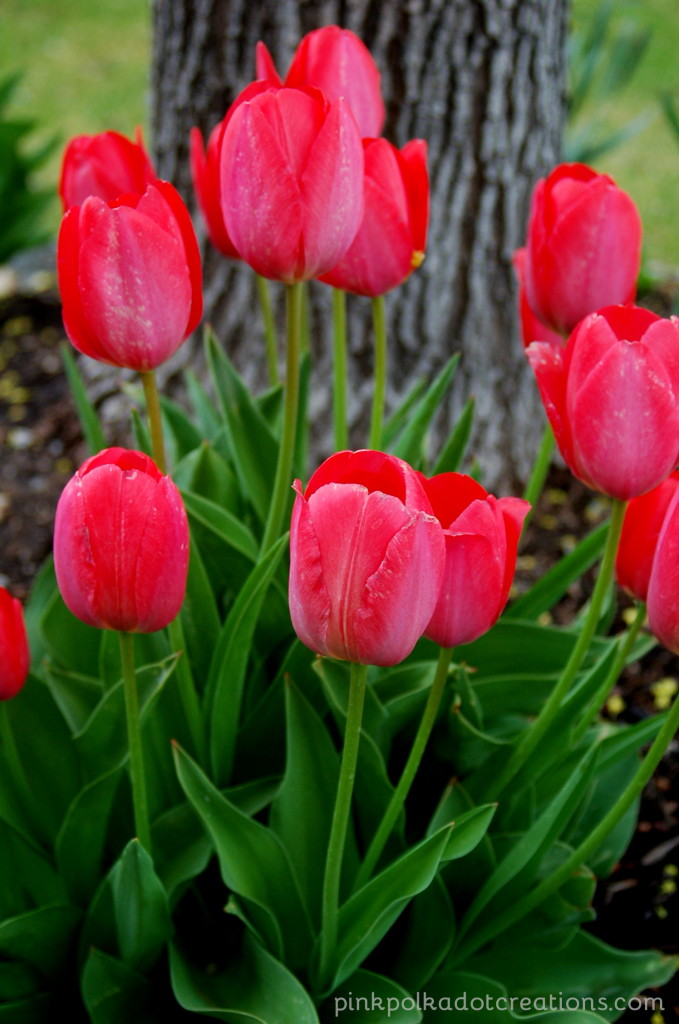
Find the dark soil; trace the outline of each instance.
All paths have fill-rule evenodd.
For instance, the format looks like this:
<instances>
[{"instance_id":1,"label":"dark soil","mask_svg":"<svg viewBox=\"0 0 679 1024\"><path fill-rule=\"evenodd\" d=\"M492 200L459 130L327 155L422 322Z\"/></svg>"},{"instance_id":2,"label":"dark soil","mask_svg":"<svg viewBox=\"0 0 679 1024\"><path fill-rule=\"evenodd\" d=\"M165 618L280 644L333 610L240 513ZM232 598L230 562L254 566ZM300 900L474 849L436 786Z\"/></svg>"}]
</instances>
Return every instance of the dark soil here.
<instances>
[{"instance_id":1,"label":"dark soil","mask_svg":"<svg viewBox=\"0 0 679 1024\"><path fill-rule=\"evenodd\" d=\"M55 506L65 482L87 455L63 370L59 347L65 341L57 290L43 287L26 287L0 300L0 582L23 600L27 597L33 577L50 550ZM666 757L644 795L637 829L631 846L609 879L599 884L595 904L598 916L590 930L617 946L632 949L656 947L673 956L679 952L679 761L676 748ZM537 576L607 514L607 502L578 483L564 470L554 469L533 519L518 562L517 585L519 589ZM679 659L658 647L641 661L630 666L620 681L610 713L624 721L636 721L661 707L663 698L679 678ZM679 1020L679 986L675 980L660 992L665 1005L662 1017L645 1010L628 1011L622 1020L629 1024ZM568 622L589 594L591 576L575 583L554 614L555 621Z\"/></svg>"}]
</instances>

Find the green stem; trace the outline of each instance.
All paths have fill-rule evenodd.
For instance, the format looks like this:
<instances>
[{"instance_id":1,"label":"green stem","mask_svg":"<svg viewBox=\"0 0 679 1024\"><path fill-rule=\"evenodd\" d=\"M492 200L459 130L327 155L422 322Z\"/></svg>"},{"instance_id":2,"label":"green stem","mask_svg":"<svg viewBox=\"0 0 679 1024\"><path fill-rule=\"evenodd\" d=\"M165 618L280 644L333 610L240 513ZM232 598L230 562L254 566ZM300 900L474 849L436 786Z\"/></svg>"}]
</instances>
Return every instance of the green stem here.
<instances>
[{"instance_id":1,"label":"green stem","mask_svg":"<svg viewBox=\"0 0 679 1024\"><path fill-rule=\"evenodd\" d=\"M558 682L534 723L524 733L497 779L491 793L486 798L494 801L523 766L550 726L558 712L564 698L570 690L592 641L600 618L604 599L613 574L616 554L626 507L626 502L615 499L605 548L597 580L592 594L588 611L579 636Z\"/></svg>"},{"instance_id":2,"label":"green stem","mask_svg":"<svg viewBox=\"0 0 679 1024\"><path fill-rule=\"evenodd\" d=\"M619 643L615 659L605 679L590 705L585 711L580 721L573 731L571 742L573 747L578 744L597 715L600 709L619 677L627 661L632 648L646 617L646 604L640 601L637 606L635 617L630 627Z\"/></svg>"},{"instance_id":3,"label":"green stem","mask_svg":"<svg viewBox=\"0 0 679 1024\"><path fill-rule=\"evenodd\" d=\"M287 341L286 373L283 429L271 502L260 553L264 555L279 536L292 482L290 478L293 462L299 399L299 384L301 307L303 295L303 283L299 282L286 286L288 336Z\"/></svg>"},{"instance_id":4,"label":"green stem","mask_svg":"<svg viewBox=\"0 0 679 1024\"><path fill-rule=\"evenodd\" d=\"M386 363L387 351L384 297L378 296L372 299L373 320L375 340L374 374L375 379L371 417L369 447L376 450L380 450L386 389Z\"/></svg>"},{"instance_id":5,"label":"green stem","mask_svg":"<svg viewBox=\"0 0 679 1024\"><path fill-rule=\"evenodd\" d=\"M304 281L300 284L301 293L300 304L300 353L302 357L310 352L310 318L309 301L308 282Z\"/></svg>"},{"instance_id":6,"label":"green stem","mask_svg":"<svg viewBox=\"0 0 679 1024\"><path fill-rule=\"evenodd\" d=\"M152 853L148 806L146 787L138 696L136 680L134 648L134 639L132 634L119 632L121 660L122 665L131 778L134 813L135 831L138 838L148 853Z\"/></svg>"},{"instance_id":7,"label":"green stem","mask_svg":"<svg viewBox=\"0 0 679 1024\"><path fill-rule=\"evenodd\" d=\"M331 966L337 940L340 884L343 855L352 800L360 737L367 673L367 666L352 663L346 724L336 799L327 851L322 899L322 927L320 939L320 952L319 971L321 984L329 984Z\"/></svg>"},{"instance_id":8,"label":"green stem","mask_svg":"<svg viewBox=\"0 0 679 1024\"><path fill-rule=\"evenodd\" d=\"M158 467L163 474L167 474L167 464L163 433L161 410L155 372L153 369L148 371L140 371L145 397L150 430L153 456Z\"/></svg>"},{"instance_id":9,"label":"green stem","mask_svg":"<svg viewBox=\"0 0 679 1024\"><path fill-rule=\"evenodd\" d=\"M280 383L280 377L278 369L277 342L276 332L268 280L260 275L256 275L259 299L263 317L265 336L266 357L270 385L275 386Z\"/></svg>"},{"instance_id":10,"label":"green stem","mask_svg":"<svg viewBox=\"0 0 679 1024\"><path fill-rule=\"evenodd\" d=\"M650 779L679 726L679 699L675 699L674 703L662 728L637 770L630 784L589 836L572 853L560 867L545 879L531 892L494 917L484 926L475 931L466 944L456 952L456 963L462 963L478 949L520 920L560 888L600 845L637 799Z\"/></svg>"},{"instance_id":11,"label":"green stem","mask_svg":"<svg viewBox=\"0 0 679 1024\"><path fill-rule=\"evenodd\" d=\"M342 451L348 449L347 398L347 362L346 339L346 294L343 289L333 288L333 359L334 365L333 404L334 442L335 451Z\"/></svg>"},{"instance_id":12,"label":"green stem","mask_svg":"<svg viewBox=\"0 0 679 1024\"><path fill-rule=\"evenodd\" d=\"M441 648L434 678L420 723L407 761L381 822L370 844L356 879L355 888L358 889L368 881L390 835L407 797L418 769L438 713L446 682L453 652L453 648Z\"/></svg>"},{"instance_id":13,"label":"green stem","mask_svg":"<svg viewBox=\"0 0 679 1024\"><path fill-rule=\"evenodd\" d=\"M549 422L545 428L542 439L530 477L523 494L524 499L530 503L532 507L529 515L541 496L545 481L550 467L552 454L554 446L554 435Z\"/></svg>"}]
</instances>

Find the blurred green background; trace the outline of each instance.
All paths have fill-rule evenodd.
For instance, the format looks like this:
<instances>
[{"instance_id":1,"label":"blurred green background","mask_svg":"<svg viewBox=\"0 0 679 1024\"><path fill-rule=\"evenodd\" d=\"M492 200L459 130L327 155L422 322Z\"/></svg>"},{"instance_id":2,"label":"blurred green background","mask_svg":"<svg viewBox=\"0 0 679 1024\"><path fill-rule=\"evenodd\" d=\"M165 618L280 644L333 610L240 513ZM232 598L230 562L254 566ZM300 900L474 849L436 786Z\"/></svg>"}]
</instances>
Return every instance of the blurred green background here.
<instances>
[{"instance_id":1,"label":"blurred green background","mask_svg":"<svg viewBox=\"0 0 679 1024\"><path fill-rule=\"evenodd\" d=\"M113 128L131 136L136 123L146 126L150 32L148 5L142 0L53 0L3 0L3 30L0 34L0 77L19 69L24 75L11 100L11 115L36 120L37 126L31 137L34 146L56 133L61 142L39 175L40 184L55 186L62 143L72 135ZM634 118L644 123L640 131L617 147L591 161L597 169L611 174L637 201L645 225L645 258L679 269L679 145L661 111L658 96L664 91L674 94L679 105L679 7L676 0L615 0L611 28L621 33L650 29L650 39L634 76L612 95L597 94L597 80L572 125L575 132L586 129L590 138L620 129ZM573 0L573 28L579 34L585 33L603 0ZM55 228L59 212L55 203L51 212Z\"/></svg>"}]
</instances>

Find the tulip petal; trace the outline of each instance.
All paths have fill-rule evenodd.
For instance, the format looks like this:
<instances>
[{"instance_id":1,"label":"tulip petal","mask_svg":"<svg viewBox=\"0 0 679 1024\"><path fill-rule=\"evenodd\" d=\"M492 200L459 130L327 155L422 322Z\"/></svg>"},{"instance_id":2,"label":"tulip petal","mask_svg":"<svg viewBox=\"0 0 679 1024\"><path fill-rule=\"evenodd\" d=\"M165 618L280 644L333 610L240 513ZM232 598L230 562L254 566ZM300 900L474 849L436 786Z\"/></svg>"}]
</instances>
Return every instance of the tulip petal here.
<instances>
[{"instance_id":1,"label":"tulip petal","mask_svg":"<svg viewBox=\"0 0 679 1024\"><path fill-rule=\"evenodd\" d=\"M648 613L650 629L661 643L675 653L679 653L679 491L674 496L666 514L660 534L652 567L648 589Z\"/></svg>"}]
</instances>

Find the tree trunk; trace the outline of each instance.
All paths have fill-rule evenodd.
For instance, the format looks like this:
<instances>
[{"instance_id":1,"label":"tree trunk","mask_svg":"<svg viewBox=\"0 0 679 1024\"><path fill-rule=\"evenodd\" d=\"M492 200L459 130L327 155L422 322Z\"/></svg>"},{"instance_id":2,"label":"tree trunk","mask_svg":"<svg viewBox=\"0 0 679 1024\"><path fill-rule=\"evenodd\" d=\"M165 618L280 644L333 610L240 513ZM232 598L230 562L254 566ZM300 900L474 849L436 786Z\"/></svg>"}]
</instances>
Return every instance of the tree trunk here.
<instances>
[{"instance_id":1,"label":"tree trunk","mask_svg":"<svg viewBox=\"0 0 679 1024\"><path fill-rule=\"evenodd\" d=\"M437 425L438 438L446 435L470 393L476 397L476 422L470 450L482 466L485 484L504 491L527 476L545 421L519 339L511 255L524 239L530 192L535 181L559 160L564 118L568 0L307 0L303 3L282 0L153 0L154 34L152 120L158 169L189 197L188 133L194 123L207 135L240 89L253 79L255 43L264 39L283 75L300 36L318 26L335 22L356 32L369 47L381 71L388 114L385 135L400 146L414 136L428 140L431 183L431 221L426 260L403 287L387 297L391 404L421 375L432 376L455 350L463 353L450 398L442 408ZM252 273L206 251L206 306L223 342L249 381L263 380L263 348ZM350 416L358 425L352 439L358 448L365 443L364 421L371 388L372 343L369 300L348 296L352 379ZM318 434L323 455L329 450L330 289L311 282L312 344Z\"/></svg>"}]
</instances>

